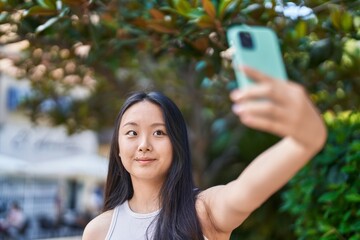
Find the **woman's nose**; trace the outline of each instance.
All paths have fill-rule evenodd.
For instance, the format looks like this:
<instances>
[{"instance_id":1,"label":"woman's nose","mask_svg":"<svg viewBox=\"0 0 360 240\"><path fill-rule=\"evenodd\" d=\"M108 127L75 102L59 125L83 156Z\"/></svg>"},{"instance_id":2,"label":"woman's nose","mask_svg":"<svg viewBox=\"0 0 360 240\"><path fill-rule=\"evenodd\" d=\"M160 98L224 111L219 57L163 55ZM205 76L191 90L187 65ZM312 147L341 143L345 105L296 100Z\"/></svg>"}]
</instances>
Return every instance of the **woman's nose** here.
<instances>
[{"instance_id":1,"label":"woman's nose","mask_svg":"<svg viewBox=\"0 0 360 240\"><path fill-rule=\"evenodd\" d=\"M152 149L152 147L150 142L148 138L147 137L143 137L139 145L138 150L142 152L144 152L151 151Z\"/></svg>"}]
</instances>

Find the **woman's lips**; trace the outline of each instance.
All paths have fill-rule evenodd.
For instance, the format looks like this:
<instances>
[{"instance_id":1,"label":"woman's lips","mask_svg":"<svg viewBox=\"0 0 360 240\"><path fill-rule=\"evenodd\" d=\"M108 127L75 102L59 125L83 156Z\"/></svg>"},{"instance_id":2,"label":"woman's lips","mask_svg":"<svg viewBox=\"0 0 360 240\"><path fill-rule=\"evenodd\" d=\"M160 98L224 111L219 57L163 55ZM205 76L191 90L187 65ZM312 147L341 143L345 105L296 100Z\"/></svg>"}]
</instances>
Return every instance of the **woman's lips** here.
<instances>
[{"instance_id":1,"label":"woman's lips","mask_svg":"<svg viewBox=\"0 0 360 240\"><path fill-rule=\"evenodd\" d=\"M135 161L136 161L143 164L150 163L156 160L152 158L136 158Z\"/></svg>"}]
</instances>

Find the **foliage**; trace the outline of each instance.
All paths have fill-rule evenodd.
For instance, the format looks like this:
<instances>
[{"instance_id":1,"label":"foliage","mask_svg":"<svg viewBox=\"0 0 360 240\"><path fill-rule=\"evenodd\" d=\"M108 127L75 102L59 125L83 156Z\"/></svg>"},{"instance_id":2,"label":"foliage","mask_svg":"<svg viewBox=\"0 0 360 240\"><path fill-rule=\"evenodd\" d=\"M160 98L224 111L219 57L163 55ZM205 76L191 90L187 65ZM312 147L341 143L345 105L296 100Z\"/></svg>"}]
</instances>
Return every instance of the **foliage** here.
<instances>
[{"instance_id":1,"label":"foliage","mask_svg":"<svg viewBox=\"0 0 360 240\"><path fill-rule=\"evenodd\" d=\"M293 215L296 220L294 225L295 233L299 239L314 239L331 240L344 239L355 240L360 239L360 180L360 113L343 112L336 115L330 112L326 112L325 117L328 126L329 136L326 146L320 154L309 164L291 180L286 191L283 194L284 204L282 208Z\"/></svg>"},{"instance_id":2,"label":"foliage","mask_svg":"<svg viewBox=\"0 0 360 240\"><path fill-rule=\"evenodd\" d=\"M293 5L276 5L274 1L265 1L216 0L169 0L165 1L87 0L70 1L66 0L39 0L35 1L1 0L0 5L1 14L0 22L7 26L2 29L3 36L1 42L7 45L25 40L29 43L22 57L9 57L19 69L13 75L30 78L37 93L26 103L31 110L33 120L48 115L54 124L67 124L72 132L77 128L87 128L100 129L104 126L111 126L112 115L101 110L96 104L98 99L111 100L126 93L130 89L144 88L143 79L151 80L146 86L159 85L150 83L158 77L153 75L154 71L159 65L151 62L168 62L159 59L160 56L176 61L172 74L168 69L160 74L179 82L178 86L188 92L204 93L204 88L216 88L220 84L212 84L217 81L226 86L225 90L234 86L233 82L234 78L230 63L220 57L220 53L227 48L225 32L228 27L233 24L267 25L276 31L280 40L289 77L305 85L313 95L314 99L322 110L331 109L336 111L357 108L359 100L360 71L358 67L360 60L359 34L360 24L359 1L347 1L343 2L314 0L304 3L314 11L304 14L300 14L301 7L297 15L287 13ZM84 98L76 100L68 105L65 112L61 103L63 96L74 95L73 88L80 88L89 92ZM183 66L190 66L193 84L189 90L189 83L182 83L187 76L179 76L182 70ZM44 99L53 101L53 108L45 111L42 106ZM121 101L115 100L114 108L107 106L108 112L116 112ZM104 98L97 87L100 81L101 91L105 89L110 97ZM75 113L79 107L84 110L80 114ZM214 101L204 101L213 107ZM120 74L123 69L127 69L127 74ZM1 59L9 56L1 54ZM146 69L149 64L153 69ZM88 97L95 99L88 101Z\"/></svg>"},{"instance_id":3,"label":"foliage","mask_svg":"<svg viewBox=\"0 0 360 240\"><path fill-rule=\"evenodd\" d=\"M295 9L296 14L288 14L295 7L287 1L261 0L153 0L149 1L107 0L0 0L0 43L9 46L21 43L22 51L20 55L0 51L0 71L20 78L25 77L30 79L34 91L24 104L34 121L45 118L56 124L65 124L71 133L88 127L100 131L111 127L125 95L130 91L141 89L157 89L172 97L182 110L188 122L196 179L200 185L206 186L231 180L262 150L274 142L273 137L245 129L230 112L229 90L236 86L231 63L221 57L221 52L227 49L226 29L233 24L263 25L273 28L278 35L289 78L306 86L315 102L323 110L341 111L358 109L360 99L360 44L360 1L337 1L311 0L301 1ZM260 221L274 214L273 210L280 204L276 195L271 201L253 215L245 225L257 229ZM261 234L265 238L290 239L285 229L272 225L274 229L261 228ZM262 239L259 235L252 234L253 239ZM244 236L247 230L242 229L239 235Z\"/></svg>"}]
</instances>

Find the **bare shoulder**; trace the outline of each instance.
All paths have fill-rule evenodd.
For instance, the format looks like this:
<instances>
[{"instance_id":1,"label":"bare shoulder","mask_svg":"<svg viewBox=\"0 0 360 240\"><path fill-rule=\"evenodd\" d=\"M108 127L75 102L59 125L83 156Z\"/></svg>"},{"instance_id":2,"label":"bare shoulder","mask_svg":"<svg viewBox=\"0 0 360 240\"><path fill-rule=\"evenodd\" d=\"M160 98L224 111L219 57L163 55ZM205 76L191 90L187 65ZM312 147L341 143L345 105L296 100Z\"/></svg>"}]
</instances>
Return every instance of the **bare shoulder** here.
<instances>
[{"instance_id":1,"label":"bare shoulder","mask_svg":"<svg viewBox=\"0 0 360 240\"><path fill-rule=\"evenodd\" d=\"M196 205L196 210L200 220L202 227L203 232L208 239L216 239L220 240L225 239L229 239L232 231L242 223L249 216L250 212L239 212L230 204L233 200L234 190L233 186L234 182L231 182L225 185L220 185L209 188L200 193L197 198ZM240 200L238 204L241 204Z\"/></svg>"},{"instance_id":2,"label":"bare shoulder","mask_svg":"<svg viewBox=\"0 0 360 240\"><path fill-rule=\"evenodd\" d=\"M228 240L230 236L230 232L223 231L218 228L216 220L214 217L213 207L213 203L217 195L222 191L224 186L223 185L212 187L200 193L199 194L196 201L196 210L199 218L203 233L207 239L216 239L221 240L225 239Z\"/></svg>"},{"instance_id":3,"label":"bare shoulder","mask_svg":"<svg viewBox=\"0 0 360 240\"><path fill-rule=\"evenodd\" d=\"M215 196L220 192L218 191L222 191L226 185L217 185L206 189L201 192L200 192L198 196L202 198L202 199L206 198L205 199L211 198L211 196Z\"/></svg>"},{"instance_id":4,"label":"bare shoulder","mask_svg":"<svg viewBox=\"0 0 360 240\"><path fill-rule=\"evenodd\" d=\"M199 193L198 197L197 195L196 208L198 215L205 217L207 220L211 214L212 203L213 204L215 200L216 202L216 197L220 194L224 187L224 185L219 185L207 189Z\"/></svg>"},{"instance_id":5,"label":"bare shoulder","mask_svg":"<svg viewBox=\"0 0 360 240\"><path fill-rule=\"evenodd\" d=\"M85 228L83 233L82 240L104 240L106 236L110 226L114 210L109 210L99 215L89 222Z\"/></svg>"},{"instance_id":6,"label":"bare shoulder","mask_svg":"<svg viewBox=\"0 0 360 240\"><path fill-rule=\"evenodd\" d=\"M198 197L196 198L201 201L196 201L201 204L200 205L204 204L209 207L211 207L214 202L220 196L224 193L226 185L218 185L209 188L199 193ZM198 203L197 205L199 205Z\"/></svg>"}]
</instances>

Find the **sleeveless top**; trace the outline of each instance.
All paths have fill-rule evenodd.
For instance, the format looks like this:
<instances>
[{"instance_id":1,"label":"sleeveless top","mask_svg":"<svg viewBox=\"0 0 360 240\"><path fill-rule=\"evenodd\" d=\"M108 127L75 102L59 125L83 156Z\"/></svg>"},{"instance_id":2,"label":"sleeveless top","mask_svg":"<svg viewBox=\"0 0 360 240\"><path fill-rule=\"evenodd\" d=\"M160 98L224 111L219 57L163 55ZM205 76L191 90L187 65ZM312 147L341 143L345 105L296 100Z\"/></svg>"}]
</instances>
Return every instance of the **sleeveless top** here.
<instances>
[{"instance_id":1,"label":"sleeveless top","mask_svg":"<svg viewBox=\"0 0 360 240\"><path fill-rule=\"evenodd\" d=\"M159 214L160 210L150 213L145 214L133 212L129 206L128 201L125 201L124 203L116 207L115 208L112 217L111 223L107 234L105 240L146 240L146 234L148 237L148 239L153 239L154 229L156 222L156 218ZM204 237L205 240L209 240L205 236Z\"/></svg>"},{"instance_id":2,"label":"sleeveless top","mask_svg":"<svg viewBox=\"0 0 360 240\"><path fill-rule=\"evenodd\" d=\"M156 218L159 214L160 210L150 213L145 214L133 212L129 206L128 201L125 201L124 203L116 207L115 207L112 218L111 222L110 227L106 236L105 240L146 240L146 234L148 237L148 239L152 239L154 232L154 228L156 224Z\"/></svg>"}]
</instances>

